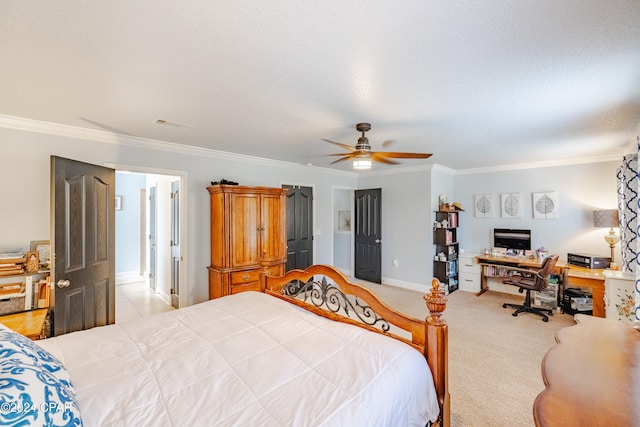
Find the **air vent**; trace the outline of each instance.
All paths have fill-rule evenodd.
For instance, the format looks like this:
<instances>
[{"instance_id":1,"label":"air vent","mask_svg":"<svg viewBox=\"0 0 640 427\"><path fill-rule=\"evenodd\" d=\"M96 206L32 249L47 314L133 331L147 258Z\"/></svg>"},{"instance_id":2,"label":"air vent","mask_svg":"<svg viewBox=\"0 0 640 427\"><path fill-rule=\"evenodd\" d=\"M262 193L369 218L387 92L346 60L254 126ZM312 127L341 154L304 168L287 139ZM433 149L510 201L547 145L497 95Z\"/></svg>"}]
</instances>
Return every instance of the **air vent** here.
<instances>
[{"instance_id":1,"label":"air vent","mask_svg":"<svg viewBox=\"0 0 640 427\"><path fill-rule=\"evenodd\" d=\"M163 119L156 119L154 123L161 125L178 128L187 129L192 128L195 126L194 125L177 122L165 120Z\"/></svg>"}]
</instances>

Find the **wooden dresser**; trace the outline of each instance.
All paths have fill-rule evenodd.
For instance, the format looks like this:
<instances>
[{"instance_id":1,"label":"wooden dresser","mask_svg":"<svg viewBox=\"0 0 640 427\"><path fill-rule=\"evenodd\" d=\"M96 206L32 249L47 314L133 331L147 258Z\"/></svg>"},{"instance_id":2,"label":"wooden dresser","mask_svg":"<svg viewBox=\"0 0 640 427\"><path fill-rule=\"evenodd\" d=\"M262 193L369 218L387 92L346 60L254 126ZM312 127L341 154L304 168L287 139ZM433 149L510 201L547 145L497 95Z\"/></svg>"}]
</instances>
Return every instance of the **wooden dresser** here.
<instances>
[{"instance_id":1,"label":"wooden dresser","mask_svg":"<svg viewBox=\"0 0 640 427\"><path fill-rule=\"evenodd\" d=\"M604 426L640 426L640 332L629 325L619 321L578 314L575 317L578 325L560 329L555 340L559 342L547 352L542 363L542 374L546 389L538 395L534 403L533 413L536 426L561 427Z\"/></svg>"},{"instance_id":2,"label":"wooden dresser","mask_svg":"<svg viewBox=\"0 0 640 427\"><path fill-rule=\"evenodd\" d=\"M209 299L248 290L260 290L260 273L279 275L284 273L286 262L286 199L287 189L263 187L252 187L229 185L215 185L207 188L210 194L210 233L211 263L209 267Z\"/></svg>"}]
</instances>

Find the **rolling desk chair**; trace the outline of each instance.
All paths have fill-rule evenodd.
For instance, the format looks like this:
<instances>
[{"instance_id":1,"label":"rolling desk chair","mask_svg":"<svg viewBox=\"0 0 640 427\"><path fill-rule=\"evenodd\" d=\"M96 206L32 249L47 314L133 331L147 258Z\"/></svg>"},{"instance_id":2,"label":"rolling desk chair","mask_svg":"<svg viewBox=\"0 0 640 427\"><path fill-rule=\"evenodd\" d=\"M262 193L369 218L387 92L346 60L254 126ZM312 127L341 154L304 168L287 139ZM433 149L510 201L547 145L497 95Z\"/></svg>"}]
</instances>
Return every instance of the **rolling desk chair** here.
<instances>
[{"instance_id":1,"label":"rolling desk chair","mask_svg":"<svg viewBox=\"0 0 640 427\"><path fill-rule=\"evenodd\" d=\"M558 255L551 255L543 260L541 267L538 271L521 268L508 268L509 277L503 281L503 283L518 286L520 294L526 290L526 297L523 305L504 303L503 308L511 307L516 309L511 315L516 316L520 313L527 312L536 314L542 317L543 322L548 322L548 315L553 315L553 310L535 307L531 306L531 291L542 291L547 288L549 278L554 269L558 259Z\"/></svg>"}]
</instances>

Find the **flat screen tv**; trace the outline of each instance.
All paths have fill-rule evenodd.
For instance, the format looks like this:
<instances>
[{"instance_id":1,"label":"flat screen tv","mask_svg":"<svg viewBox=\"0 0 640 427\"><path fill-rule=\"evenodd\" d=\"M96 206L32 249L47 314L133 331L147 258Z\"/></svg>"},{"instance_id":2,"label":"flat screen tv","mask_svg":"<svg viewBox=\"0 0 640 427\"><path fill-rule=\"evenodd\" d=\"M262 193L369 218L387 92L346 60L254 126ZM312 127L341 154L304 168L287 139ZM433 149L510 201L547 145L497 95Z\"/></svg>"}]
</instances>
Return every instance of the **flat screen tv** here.
<instances>
[{"instance_id":1,"label":"flat screen tv","mask_svg":"<svg viewBox=\"0 0 640 427\"><path fill-rule=\"evenodd\" d=\"M531 230L517 229L504 229L494 228L494 247L505 248L508 250L527 251L531 251Z\"/></svg>"}]
</instances>

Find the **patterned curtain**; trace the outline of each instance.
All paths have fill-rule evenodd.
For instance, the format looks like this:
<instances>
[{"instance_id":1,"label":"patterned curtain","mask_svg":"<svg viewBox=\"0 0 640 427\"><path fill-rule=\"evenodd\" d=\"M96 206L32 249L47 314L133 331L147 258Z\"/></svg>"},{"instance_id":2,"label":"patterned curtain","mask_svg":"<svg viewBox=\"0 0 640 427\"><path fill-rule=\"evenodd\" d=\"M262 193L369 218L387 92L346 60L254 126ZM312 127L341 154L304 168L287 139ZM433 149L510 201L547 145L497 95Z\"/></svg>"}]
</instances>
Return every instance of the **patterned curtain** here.
<instances>
[{"instance_id":1,"label":"patterned curtain","mask_svg":"<svg viewBox=\"0 0 640 427\"><path fill-rule=\"evenodd\" d=\"M626 155L623 160L622 166L617 170L618 186L618 205L620 222L620 226L622 262L622 271L633 273L635 277L635 321L640 323L640 256L640 240L638 237L640 233L638 218L638 214L640 206L640 200L638 196L640 192L640 184L638 162L638 155L640 152L640 140L637 146L638 153Z\"/></svg>"}]
</instances>

